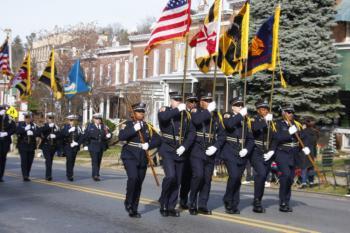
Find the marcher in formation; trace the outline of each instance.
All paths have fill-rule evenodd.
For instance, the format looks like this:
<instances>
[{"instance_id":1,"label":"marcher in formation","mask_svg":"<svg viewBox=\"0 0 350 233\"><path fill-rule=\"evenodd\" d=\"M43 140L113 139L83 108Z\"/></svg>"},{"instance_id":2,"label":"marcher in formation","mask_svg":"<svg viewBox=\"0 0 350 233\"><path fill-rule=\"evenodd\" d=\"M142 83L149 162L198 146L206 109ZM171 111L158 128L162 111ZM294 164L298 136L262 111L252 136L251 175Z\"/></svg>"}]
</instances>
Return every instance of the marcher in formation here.
<instances>
[{"instance_id":1,"label":"marcher in formation","mask_svg":"<svg viewBox=\"0 0 350 233\"><path fill-rule=\"evenodd\" d=\"M201 92L198 99L194 93L185 93L185 102L179 92L170 92L170 106L163 106L158 113L160 136L153 126L145 121L146 107L145 103L137 103L132 105L131 119L122 126L119 132L119 140L125 142L120 155L128 176L124 206L130 217L142 217L138 210L142 187L149 159L148 151L157 148L162 160L164 172L161 195L159 199L161 216L180 217L180 211L176 209L177 203L182 210L188 210L191 215L203 214L210 215L211 211L208 207L212 178L216 159L221 159L227 168L228 179L223 201L226 214L240 214L239 207L241 180L248 160L254 168L254 185L253 212L262 213L266 211L262 203L266 180L273 160L277 163L279 178L279 211L284 212L292 212L290 201L296 160L301 152L305 161L309 154L315 154L315 146L317 139L317 132L314 128L315 120L310 118L305 119L306 129L295 119L293 105L286 103L281 107L281 119L274 121L268 101L261 99L255 103L257 115L251 118L242 98L237 96L230 101L231 111L222 115L216 109L216 104L210 92ZM36 126L31 112L24 112L24 121L16 123L7 115L5 106L0 106L0 179L2 183L6 162L6 157L11 144L11 137L15 132L18 136L17 147L20 155L23 180L30 181L30 173L37 144L36 138L40 138L39 147L43 152L46 170L45 177L47 181L52 181L52 166L55 153L62 147L66 160L66 176L68 181L74 181L74 166L77 154L82 145L91 155L92 176L94 181L100 181L100 169L102 158L112 134L102 120L102 114L95 113L92 120L83 131L79 125L78 115L68 115L66 124L60 129L55 123L55 114L51 112L46 115L47 121L40 127ZM311 166L305 164L303 178L303 182L313 182L312 177L308 180L307 172ZM300 137L307 147L301 148L299 144Z\"/></svg>"}]
</instances>

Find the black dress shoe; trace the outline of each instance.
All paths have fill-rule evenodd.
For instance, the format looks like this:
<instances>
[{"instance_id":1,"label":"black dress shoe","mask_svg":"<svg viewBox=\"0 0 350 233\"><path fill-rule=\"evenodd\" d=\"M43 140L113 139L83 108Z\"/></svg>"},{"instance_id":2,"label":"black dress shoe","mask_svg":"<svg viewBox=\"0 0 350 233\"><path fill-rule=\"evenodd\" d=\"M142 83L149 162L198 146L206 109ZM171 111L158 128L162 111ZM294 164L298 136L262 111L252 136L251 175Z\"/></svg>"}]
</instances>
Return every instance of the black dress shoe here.
<instances>
[{"instance_id":1,"label":"black dress shoe","mask_svg":"<svg viewBox=\"0 0 350 233\"><path fill-rule=\"evenodd\" d=\"M164 205L161 205L160 210L160 214L164 217L168 217L169 215L169 213L167 209Z\"/></svg>"},{"instance_id":2,"label":"black dress shoe","mask_svg":"<svg viewBox=\"0 0 350 233\"><path fill-rule=\"evenodd\" d=\"M197 215L198 213L198 211L196 207L191 207L189 210L190 215Z\"/></svg>"},{"instance_id":3,"label":"black dress shoe","mask_svg":"<svg viewBox=\"0 0 350 233\"><path fill-rule=\"evenodd\" d=\"M31 181L28 177L24 177L23 180L23 181L27 182Z\"/></svg>"},{"instance_id":4,"label":"black dress shoe","mask_svg":"<svg viewBox=\"0 0 350 233\"><path fill-rule=\"evenodd\" d=\"M182 201L181 200L179 204L181 209L185 210L189 209L189 205L188 207L187 202L183 201Z\"/></svg>"},{"instance_id":5,"label":"black dress shoe","mask_svg":"<svg viewBox=\"0 0 350 233\"><path fill-rule=\"evenodd\" d=\"M93 179L93 180L97 182L101 180L100 179L98 176L94 176Z\"/></svg>"},{"instance_id":6,"label":"black dress shoe","mask_svg":"<svg viewBox=\"0 0 350 233\"><path fill-rule=\"evenodd\" d=\"M129 213L129 217L134 218L141 218L141 214L136 211L132 211Z\"/></svg>"},{"instance_id":7,"label":"black dress shoe","mask_svg":"<svg viewBox=\"0 0 350 233\"><path fill-rule=\"evenodd\" d=\"M199 214L210 215L212 214L212 211L207 209L207 208L200 207L199 209L198 207L198 212Z\"/></svg>"},{"instance_id":8,"label":"black dress shoe","mask_svg":"<svg viewBox=\"0 0 350 233\"><path fill-rule=\"evenodd\" d=\"M229 210L225 210L226 213L229 214L240 214L240 212L237 208L233 208Z\"/></svg>"},{"instance_id":9,"label":"black dress shoe","mask_svg":"<svg viewBox=\"0 0 350 233\"><path fill-rule=\"evenodd\" d=\"M293 212L292 208L288 205L284 203L283 202L280 206L279 211L284 212Z\"/></svg>"},{"instance_id":10,"label":"black dress shoe","mask_svg":"<svg viewBox=\"0 0 350 233\"><path fill-rule=\"evenodd\" d=\"M232 205L228 202L224 201L225 211L229 211L232 210Z\"/></svg>"},{"instance_id":11,"label":"black dress shoe","mask_svg":"<svg viewBox=\"0 0 350 233\"><path fill-rule=\"evenodd\" d=\"M52 177L46 177L47 182L48 181L52 181Z\"/></svg>"},{"instance_id":12,"label":"black dress shoe","mask_svg":"<svg viewBox=\"0 0 350 233\"><path fill-rule=\"evenodd\" d=\"M177 210L173 209L169 209L168 211L168 215L174 217L180 217L180 212Z\"/></svg>"},{"instance_id":13,"label":"black dress shoe","mask_svg":"<svg viewBox=\"0 0 350 233\"><path fill-rule=\"evenodd\" d=\"M253 203L253 212L258 213L265 213L265 209L262 205L260 200L256 199L255 199Z\"/></svg>"},{"instance_id":14,"label":"black dress shoe","mask_svg":"<svg viewBox=\"0 0 350 233\"><path fill-rule=\"evenodd\" d=\"M67 177L67 180L73 182L74 180L74 178L72 177Z\"/></svg>"}]
</instances>

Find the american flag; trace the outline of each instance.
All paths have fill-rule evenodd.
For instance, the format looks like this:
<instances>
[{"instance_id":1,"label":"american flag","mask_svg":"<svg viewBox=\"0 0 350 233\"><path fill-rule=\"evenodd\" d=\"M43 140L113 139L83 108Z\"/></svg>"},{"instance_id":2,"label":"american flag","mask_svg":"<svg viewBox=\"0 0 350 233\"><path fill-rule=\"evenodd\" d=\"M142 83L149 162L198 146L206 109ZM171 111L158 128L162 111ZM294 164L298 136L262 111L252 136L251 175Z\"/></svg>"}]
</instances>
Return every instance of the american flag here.
<instances>
[{"instance_id":1,"label":"american flag","mask_svg":"<svg viewBox=\"0 0 350 233\"><path fill-rule=\"evenodd\" d=\"M191 0L169 0L169 1L164 9L153 30L151 36L145 49L145 54L148 54L154 46L168 40L170 40L184 37L189 30L191 22L190 14L191 4Z\"/></svg>"},{"instance_id":2,"label":"american flag","mask_svg":"<svg viewBox=\"0 0 350 233\"><path fill-rule=\"evenodd\" d=\"M1 73L8 76L12 75L11 68L10 70L9 57L9 51L8 40L6 40L2 46L0 48L0 73Z\"/></svg>"}]
</instances>

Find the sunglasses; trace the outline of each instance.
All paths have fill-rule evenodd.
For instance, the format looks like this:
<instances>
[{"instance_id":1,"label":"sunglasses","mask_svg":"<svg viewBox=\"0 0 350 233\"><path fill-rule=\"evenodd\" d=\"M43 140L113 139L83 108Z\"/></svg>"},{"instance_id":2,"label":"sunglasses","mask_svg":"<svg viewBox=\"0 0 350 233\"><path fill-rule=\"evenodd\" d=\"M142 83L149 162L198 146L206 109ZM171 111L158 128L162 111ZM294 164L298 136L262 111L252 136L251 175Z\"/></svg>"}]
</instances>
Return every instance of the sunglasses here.
<instances>
[{"instance_id":1,"label":"sunglasses","mask_svg":"<svg viewBox=\"0 0 350 233\"><path fill-rule=\"evenodd\" d=\"M293 114L295 112L288 110L287 111L283 111L288 114Z\"/></svg>"},{"instance_id":2,"label":"sunglasses","mask_svg":"<svg viewBox=\"0 0 350 233\"><path fill-rule=\"evenodd\" d=\"M235 104L232 106L239 107L243 107L245 105L241 103L237 104Z\"/></svg>"}]
</instances>

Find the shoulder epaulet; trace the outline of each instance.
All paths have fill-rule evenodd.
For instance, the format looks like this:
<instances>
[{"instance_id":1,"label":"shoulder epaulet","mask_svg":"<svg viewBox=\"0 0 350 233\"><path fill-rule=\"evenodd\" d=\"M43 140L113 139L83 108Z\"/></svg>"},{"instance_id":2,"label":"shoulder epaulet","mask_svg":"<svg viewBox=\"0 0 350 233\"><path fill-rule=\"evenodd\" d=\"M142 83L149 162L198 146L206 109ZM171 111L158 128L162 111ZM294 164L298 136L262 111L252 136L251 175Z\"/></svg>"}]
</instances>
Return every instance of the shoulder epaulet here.
<instances>
[{"instance_id":1,"label":"shoulder epaulet","mask_svg":"<svg viewBox=\"0 0 350 233\"><path fill-rule=\"evenodd\" d=\"M297 126L298 130L301 130L302 128L302 124L299 122L295 120L294 121L295 125Z\"/></svg>"},{"instance_id":2,"label":"shoulder epaulet","mask_svg":"<svg viewBox=\"0 0 350 233\"><path fill-rule=\"evenodd\" d=\"M277 122L272 121L271 124L271 128L273 132L277 132L276 123Z\"/></svg>"},{"instance_id":3,"label":"shoulder epaulet","mask_svg":"<svg viewBox=\"0 0 350 233\"><path fill-rule=\"evenodd\" d=\"M223 122L223 118L221 113L219 112L217 112L218 117L221 124L224 129L225 127Z\"/></svg>"},{"instance_id":4,"label":"shoulder epaulet","mask_svg":"<svg viewBox=\"0 0 350 233\"><path fill-rule=\"evenodd\" d=\"M251 118L247 116L246 119L248 128L251 129L252 127L252 118Z\"/></svg>"}]
</instances>

